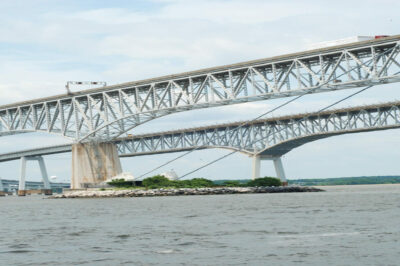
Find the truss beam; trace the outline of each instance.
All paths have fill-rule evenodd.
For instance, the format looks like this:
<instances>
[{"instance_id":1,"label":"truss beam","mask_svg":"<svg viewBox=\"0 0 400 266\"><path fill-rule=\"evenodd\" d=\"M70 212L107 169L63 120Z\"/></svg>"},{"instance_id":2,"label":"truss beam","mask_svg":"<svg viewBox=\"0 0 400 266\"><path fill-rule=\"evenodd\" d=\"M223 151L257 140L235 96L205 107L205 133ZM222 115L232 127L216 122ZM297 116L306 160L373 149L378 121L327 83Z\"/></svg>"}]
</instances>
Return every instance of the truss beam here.
<instances>
[{"instance_id":1,"label":"truss beam","mask_svg":"<svg viewBox=\"0 0 400 266\"><path fill-rule=\"evenodd\" d=\"M110 141L133 128L150 120L169 114L193 109L299 95L306 93L314 93L400 81L400 35L386 38L311 51L208 69L96 89L8 105L0 107L0 136L38 131L61 135L77 142L94 141Z\"/></svg>"}]
</instances>

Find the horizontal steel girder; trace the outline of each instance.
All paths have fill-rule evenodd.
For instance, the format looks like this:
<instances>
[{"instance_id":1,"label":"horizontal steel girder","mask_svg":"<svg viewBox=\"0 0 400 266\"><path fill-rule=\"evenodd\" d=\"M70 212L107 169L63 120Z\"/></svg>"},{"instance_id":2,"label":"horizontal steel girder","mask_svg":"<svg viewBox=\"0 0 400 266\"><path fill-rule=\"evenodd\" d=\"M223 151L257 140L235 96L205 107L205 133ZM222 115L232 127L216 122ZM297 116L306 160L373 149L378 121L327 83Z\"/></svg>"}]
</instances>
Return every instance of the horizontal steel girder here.
<instances>
[{"instance_id":1,"label":"horizontal steel girder","mask_svg":"<svg viewBox=\"0 0 400 266\"><path fill-rule=\"evenodd\" d=\"M67 95L62 95L3 106L0 106L0 136L38 131L59 134L78 142L95 140L100 141L110 141L131 129L152 119L180 111L275 98L366 86L400 81L400 35L391 37L299 53L202 70L169 76L79 92Z\"/></svg>"},{"instance_id":2,"label":"horizontal steel girder","mask_svg":"<svg viewBox=\"0 0 400 266\"><path fill-rule=\"evenodd\" d=\"M241 122L186 129L121 138L113 141L117 146L120 157L126 157L175 152L211 148L220 148L233 149L249 155L261 155L265 157L278 157L303 144L320 139L332 136L351 133L364 132L391 129L400 127L400 102L390 103L349 108L323 112L318 114L312 113L289 116L253 121L247 123ZM34 156L67 152L72 151L69 144L4 154L0 155L0 162L14 160L24 156Z\"/></svg>"}]
</instances>

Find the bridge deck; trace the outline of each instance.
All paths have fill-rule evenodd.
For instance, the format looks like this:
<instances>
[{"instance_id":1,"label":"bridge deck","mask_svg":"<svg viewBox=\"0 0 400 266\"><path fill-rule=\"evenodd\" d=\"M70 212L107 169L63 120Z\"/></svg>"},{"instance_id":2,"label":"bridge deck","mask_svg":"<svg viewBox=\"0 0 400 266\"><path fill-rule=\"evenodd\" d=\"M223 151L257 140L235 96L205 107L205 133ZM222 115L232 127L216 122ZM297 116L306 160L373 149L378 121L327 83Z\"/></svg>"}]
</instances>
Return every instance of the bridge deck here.
<instances>
[{"instance_id":1,"label":"bridge deck","mask_svg":"<svg viewBox=\"0 0 400 266\"><path fill-rule=\"evenodd\" d=\"M181 134L189 132L194 132L224 130L227 128L234 128L243 125L244 127L248 127L254 125L267 123L272 124L277 124L290 121L298 121L305 118L322 117L328 117L334 114L338 115L355 112L356 113L362 110L369 111L373 111L378 110L383 111L388 110L396 106L400 106L400 101L391 102L380 104L361 106L331 110L318 113L313 112L269 118L250 121L243 121L207 126L187 128L183 129L144 134L119 138L112 142L119 144L118 143L126 141L132 141L138 139L142 139ZM19 159L23 156L35 156L55 154L68 152L72 151L71 144L65 144L63 145L59 145L48 147L37 148L3 154L0 154L0 162L15 160ZM293 147L301 145L305 143L306 139L297 143L293 143ZM171 148L170 152L175 151L189 150L189 148L172 150ZM346 133L335 132L330 135L344 134ZM324 136L314 137L309 137L317 139L324 137ZM120 155L123 156L134 156L131 154L127 155ZM167 151L162 151L160 153L164 153ZM329 137L328 133L325 137Z\"/></svg>"}]
</instances>

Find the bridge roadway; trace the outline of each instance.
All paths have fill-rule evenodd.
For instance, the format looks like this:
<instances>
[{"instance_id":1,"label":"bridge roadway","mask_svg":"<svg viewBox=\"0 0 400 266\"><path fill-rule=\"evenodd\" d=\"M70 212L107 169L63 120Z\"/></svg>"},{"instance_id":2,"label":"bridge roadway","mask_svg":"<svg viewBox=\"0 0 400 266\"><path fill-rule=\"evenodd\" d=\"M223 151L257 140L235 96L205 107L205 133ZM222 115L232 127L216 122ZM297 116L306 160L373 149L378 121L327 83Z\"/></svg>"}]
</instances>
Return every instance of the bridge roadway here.
<instances>
[{"instance_id":1,"label":"bridge roadway","mask_svg":"<svg viewBox=\"0 0 400 266\"><path fill-rule=\"evenodd\" d=\"M111 141L133 128L152 119L180 111L275 98L375 85L400 81L400 35L389 37L274 57L161 77L55 96L0 106L0 136L38 131L62 135L76 142L94 141L101 142Z\"/></svg>"},{"instance_id":2,"label":"bridge roadway","mask_svg":"<svg viewBox=\"0 0 400 266\"><path fill-rule=\"evenodd\" d=\"M392 129L400 127L400 102L391 102L382 104L362 106L326 111L319 113L310 113L291 115L245 122L239 122L177 130L119 138L112 142L116 145L120 157L126 157L193 150L196 149L217 148L233 149L253 157L254 161L253 177L259 176L260 160L265 159L274 161L278 176L284 179L283 168L280 157L295 148L312 141L342 134ZM60 146L47 147L16 152L0 155L0 162L15 160L24 157L34 157L71 151L71 145L58 145Z\"/></svg>"}]
</instances>

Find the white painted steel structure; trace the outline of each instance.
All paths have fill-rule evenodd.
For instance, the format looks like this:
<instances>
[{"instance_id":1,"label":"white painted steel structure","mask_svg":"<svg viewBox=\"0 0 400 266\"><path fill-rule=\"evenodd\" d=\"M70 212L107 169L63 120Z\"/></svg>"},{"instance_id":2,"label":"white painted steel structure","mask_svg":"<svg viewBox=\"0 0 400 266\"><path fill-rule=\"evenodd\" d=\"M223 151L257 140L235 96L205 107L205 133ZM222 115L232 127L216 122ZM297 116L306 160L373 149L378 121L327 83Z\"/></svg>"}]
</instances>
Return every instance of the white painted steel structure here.
<instances>
[{"instance_id":1,"label":"white painted steel structure","mask_svg":"<svg viewBox=\"0 0 400 266\"><path fill-rule=\"evenodd\" d=\"M235 150L253 157L253 178L260 177L260 160L272 160L278 177L284 183L286 179L281 159L282 155L299 146L312 141L336 135L399 128L400 126L400 102L384 104L356 107L316 113L303 114L253 121L246 123L242 122L156 133L124 138L115 140L120 157L126 157L212 148L223 148ZM45 187L49 186L47 174L42 155L61 153L71 151L71 145L67 144L4 154L0 155L0 162L21 159L20 189L24 190L25 185L26 165L26 160L38 160L40 165Z\"/></svg>"},{"instance_id":2,"label":"white painted steel structure","mask_svg":"<svg viewBox=\"0 0 400 266\"><path fill-rule=\"evenodd\" d=\"M0 106L0 135L6 135L37 131L59 134L77 142L92 141L110 141L131 129L150 120L172 113L186 110L283 97L373 85L400 81L400 35L391 37L293 54L190 72L107 87L23 102L15 104Z\"/></svg>"},{"instance_id":3,"label":"white painted steel structure","mask_svg":"<svg viewBox=\"0 0 400 266\"><path fill-rule=\"evenodd\" d=\"M241 122L165 132L129 137L115 141L118 150L121 157L134 156L208 148L222 148L233 149L250 156L259 155L264 157L276 158L303 144L319 139L342 134L372 131L396 128L400 127L400 102L348 108L318 113L300 114L254 121L245 124Z\"/></svg>"},{"instance_id":4,"label":"white painted steel structure","mask_svg":"<svg viewBox=\"0 0 400 266\"><path fill-rule=\"evenodd\" d=\"M299 114L253 121L247 123L241 122L155 133L122 138L113 141L117 146L120 157L126 157L193 150L194 149L221 148L232 149L251 156L260 156L264 159L276 159L293 149L306 143L331 136L353 133L400 128L400 102L394 102L384 104L355 107L315 113ZM0 162L15 160L20 158L60 153L71 151L71 144L47 147L16 152L0 155Z\"/></svg>"},{"instance_id":5,"label":"white painted steel structure","mask_svg":"<svg viewBox=\"0 0 400 266\"><path fill-rule=\"evenodd\" d=\"M0 162L3 162L16 160L21 158L24 157L41 156L55 154L63 153L72 151L72 147L71 144L66 144L62 145L48 146L46 147L29 149L21 151L10 152L5 154L1 154L0 157Z\"/></svg>"}]
</instances>

